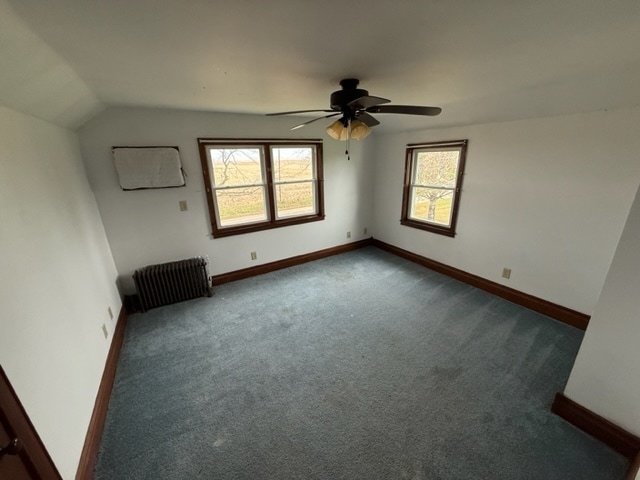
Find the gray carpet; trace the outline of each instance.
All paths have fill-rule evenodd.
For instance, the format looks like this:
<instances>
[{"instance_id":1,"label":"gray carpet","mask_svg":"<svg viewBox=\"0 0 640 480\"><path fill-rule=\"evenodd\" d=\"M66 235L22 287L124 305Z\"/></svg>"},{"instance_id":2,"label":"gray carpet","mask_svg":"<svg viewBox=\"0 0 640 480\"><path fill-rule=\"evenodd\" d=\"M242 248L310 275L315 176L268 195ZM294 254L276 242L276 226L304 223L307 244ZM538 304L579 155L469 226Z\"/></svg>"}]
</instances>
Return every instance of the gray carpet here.
<instances>
[{"instance_id":1,"label":"gray carpet","mask_svg":"<svg viewBox=\"0 0 640 480\"><path fill-rule=\"evenodd\" d=\"M95 479L372 479L563 479L623 479L627 460L549 412L553 396L564 388L582 337L582 332L370 246L363 249L214 288L215 295L130 316L97 463Z\"/></svg>"}]
</instances>

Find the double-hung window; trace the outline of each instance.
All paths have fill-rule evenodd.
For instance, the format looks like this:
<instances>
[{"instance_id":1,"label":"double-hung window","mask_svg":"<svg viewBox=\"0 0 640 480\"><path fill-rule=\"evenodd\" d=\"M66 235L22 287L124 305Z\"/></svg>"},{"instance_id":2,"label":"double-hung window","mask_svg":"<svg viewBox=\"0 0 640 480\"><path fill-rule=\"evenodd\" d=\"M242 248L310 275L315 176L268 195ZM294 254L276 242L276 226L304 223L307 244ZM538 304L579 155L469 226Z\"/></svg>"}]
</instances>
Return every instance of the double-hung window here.
<instances>
[{"instance_id":1,"label":"double-hung window","mask_svg":"<svg viewBox=\"0 0 640 480\"><path fill-rule=\"evenodd\" d=\"M322 161L322 140L219 140L199 139L200 151L213 235L219 237L315 221L324 219Z\"/></svg>"},{"instance_id":2,"label":"double-hung window","mask_svg":"<svg viewBox=\"0 0 640 480\"><path fill-rule=\"evenodd\" d=\"M437 142L407 145L406 154L405 176L401 220L401 224L445 235L454 236L462 183L467 144L467 140L445 142Z\"/></svg>"}]
</instances>

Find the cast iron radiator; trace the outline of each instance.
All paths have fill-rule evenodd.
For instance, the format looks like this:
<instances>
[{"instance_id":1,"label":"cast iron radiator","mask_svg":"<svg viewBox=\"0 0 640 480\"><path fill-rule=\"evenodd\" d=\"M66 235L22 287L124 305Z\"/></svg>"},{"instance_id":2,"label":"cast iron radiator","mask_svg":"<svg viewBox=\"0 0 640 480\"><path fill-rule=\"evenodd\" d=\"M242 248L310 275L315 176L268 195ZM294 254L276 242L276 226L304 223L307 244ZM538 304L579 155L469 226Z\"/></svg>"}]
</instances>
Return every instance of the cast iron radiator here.
<instances>
[{"instance_id":1,"label":"cast iron radiator","mask_svg":"<svg viewBox=\"0 0 640 480\"><path fill-rule=\"evenodd\" d=\"M212 296L212 291L208 279L207 259L203 257L196 257L188 259L156 265L146 266L135 271L133 275L139 300L141 312L144 312L151 308L174 303L202 296Z\"/></svg>"}]
</instances>

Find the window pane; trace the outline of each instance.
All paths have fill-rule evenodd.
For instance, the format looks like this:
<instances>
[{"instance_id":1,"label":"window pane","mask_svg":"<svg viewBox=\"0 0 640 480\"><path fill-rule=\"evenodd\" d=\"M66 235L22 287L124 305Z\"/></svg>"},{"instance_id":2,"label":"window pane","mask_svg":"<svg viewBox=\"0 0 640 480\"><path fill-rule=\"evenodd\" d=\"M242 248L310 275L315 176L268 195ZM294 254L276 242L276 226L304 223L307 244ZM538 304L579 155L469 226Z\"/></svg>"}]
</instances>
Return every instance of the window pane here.
<instances>
[{"instance_id":1,"label":"window pane","mask_svg":"<svg viewBox=\"0 0 640 480\"><path fill-rule=\"evenodd\" d=\"M213 238L236 235L297 224L324 220L322 146L321 141L297 139L285 140L238 139L234 140L207 138L198 138L204 177L209 183L206 189Z\"/></svg>"},{"instance_id":2,"label":"window pane","mask_svg":"<svg viewBox=\"0 0 640 480\"><path fill-rule=\"evenodd\" d=\"M264 184L262 172L261 150L258 148L209 148L213 169L212 173L214 186L218 187L225 186Z\"/></svg>"},{"instance_id":3,"label":"window pane","mask_svg":"<svg viewBox=\"0 0 640 480\"><path fill-rule=\"evenodd\" d=\"M215 195L218 213L221 227L235 225L245 223L252 223L267 220L265 196L265 187L241 187L221 190L216 190Z\"/></svg>"},{"instance_id":4,"label":"window pane","mask_svg":"<svg viewBox=\"0 0 640 480\"><path fill-rule=\"evenodd\" d=\"M453 190L448 190L418 187L414 187L412 190L409 216L414 219L438 224L448 226L450 225L453 202Z\"/></svg>"},{"instance_id":5,"label":"window pane","mask_svg":"<svg viewBox=\"0 0 640 480\"><path fill-rule=\"evenodd\" d=\"M416 157L414 184L427 185L437 187L455 187L457 177L459 154L458 150L452 151L418 151L415 153Z\"/></svg>"},{"instance_id":6,"label":"window pane","mask_svg":"<svg viewBox=\"0 0 640 480\"><path fill-rule=\"evenodd\" d=\"M302 180L310 180L314 178L313 165L313 148L309 147L272 147L273 182L280 182Z\"/></svg>"},{"instance_id":7,"label":"window pane","mask_svg":"<svg viewBox=\"0 0 640 480\"><path fill-rule=\"evenodd\" d=\"M283 184L275 186L276 211L279 218L286 217L310 214L316 213L314 189L315 182L306 182L302 183Z\"/></svg>"}]
</instances>

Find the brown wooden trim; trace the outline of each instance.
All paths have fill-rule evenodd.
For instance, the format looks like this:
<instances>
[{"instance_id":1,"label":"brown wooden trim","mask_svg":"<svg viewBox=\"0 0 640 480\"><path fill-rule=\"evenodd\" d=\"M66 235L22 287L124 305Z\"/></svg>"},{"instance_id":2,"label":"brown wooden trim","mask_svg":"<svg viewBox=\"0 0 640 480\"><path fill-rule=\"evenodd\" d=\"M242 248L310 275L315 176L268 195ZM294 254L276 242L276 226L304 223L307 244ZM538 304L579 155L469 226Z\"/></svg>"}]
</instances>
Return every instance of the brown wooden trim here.
<instances>
[{"instance_id":1,"label":"brown wooden trim","mask_svg":"<svg viewBox=\"0 0 640 480\"><path fill-rule=\"evenodd\" d=\"M325 218L324 195L324 160L323 143L321 142L316 145L316 181L318 216L319 218L324 219Z\"/></svg>"},{"instance_id":2,"label":"brown wooden trim","mask_svg":"<svg viewBox=\"0 0 640 480\"><path fill-rule=\"evenodd\" d=\"M375 239L372 239L373 245L396 255L414 262L483 290L530 309L580 329L585 330L591 317L585 314L511 288L447 265Z\"/></svg>"},{"instance_id":3,"label":"brown wooden trim","mask_svg":"<svg viewBox=\"0 0 640 480\"><path fill-rule=\"evenodd\" d=\"M268 137L266 138L239 138L198 138L198 143L215 144L227 144L235 142L239 143L262 144L266 142L270 142L272 143L296 145L300 142L313 143L318 143L322 144L323 140L322 138L280 138L282 139Z\"/></svg>"},{"instance_id":4,"label":"brown wooden trim","mask_svg":"<svg viewBox=\"0 0 640 480\"><path fill-rule=\"evenodd\" d=\"M264 177L266 181L265 189L266 188L267 203L268 217L267 222L270 224L267 226L272 227L271 223L276 220L276 202L273 179L273 173L274 169L272 161L272 149L271 145L263 145L263 149L265 172ZM221 228L216 233L214 230L214 237L219 235Z\"/></svg>"},{"instance_id":5,"label":"brown wooden trim","mask_svg":"<svg viewBox=\"0 0 640 480\"><path fill-rule=\"evenodd\" d=\"M438 142L426 142L414 144L407 144L405 154L405 168L401 216L400 221L402 225L427 231L455 238L457 219L465 167L468 139L461 140ZM435 151L450 147L454 147L459 148L458 174L452 200L452 210L450 224L447 226L419 220L409 217L410 203L413 172L413 163L414 151L420 149L431 149Z\"/></svg>"},{"instance_id":6,"label":"brown wooden trim","mask_svg":"<svg viewBox=\"0 0 640 480\"><path fill-rule=\"evenodd\" d=\"M124 148L131 149L146 149L159 148L163 148L176 149L179 153L179 147L177 146L167 146L161 145L159 146L111 146L112 150Z\"/></svg>"},{"instance_id":7,"label":"brown wooden trim","mask_svg":"<svg viewBox=\"0 0 640 480\"><path fill-rule=\"evenodd\" d=\"M372 244L372 238L367 239L314 252L284 259L252 267L212 276L213 286L218 285L260 275L288 267L305 263L368 246Z\"/></svg>"},{"instance_id":8,"label":"brown wooden trim","mask_svg":"<svg viewBox=\"0 0 640 480\"><path fill-rule=\"evenodd\" d=\"M400 221L400 224L406 226L418 229L440 234L446 236L455 237L455 231L448 227L440 227L434 224L430 224L408 218L404 218L404 212L408 212L408 210L403 210L403 217Z\"/></svg>"},{"instance_id":9,"label":"brown wooden trim","mask_svg":"<svg viewBox=\"0 0 640 480\"><path fill-rule=\"evenodd\" d=\"M636 480L637 476L640 471L640 450L631 463L631 464L628 471L627 470L627 475L624 480Z\"/></svg>"},{"instance_id":10,"label":"brown wooden trim","mask_svg":"<svg viewBox=\"0 0 640 480\"><path fill-rule=\"evenodd\" d=\"M106 359L105 366L96 399L92 415L87 432L76 475L76 480L89 480L93 478L93 473L105 423L108 406L115 377L117 365L123 341L128 314L123 305L120 311L110 348Z\"/></svg>"},{"instance_id":11,"label":"brown wooden trim","mask_svg":"<svg viewBox=\"0 0 640 480\"><path fill-rule=\"evenodd\" d=\"M634 435L568 398L562 393L558 392L551 407L551 411L575 426L604 443L621 454L632 460L637 456L640 451L640 438Z\"/></svg>"},{"instance_id":12,"label":"brown wooden trim","mask_svg":"<svg viewBox=\"0 0 640 480\"><path fill-rule=\"evenodd\" d=\"M219 238L290 226L324 220L324 176L322 140L289 139L285 140L253 139L210 139L198 138L199 150L211 227L211 237ZM228 146L236 144L261 148L264 161L262 165L264 169L264 183L260 185L265 191L266 220L256 223L250 223L224 227L219 227L215 206L213 176L207 151L208 147L213 145ZM275 183L272 176L273 168L271 153L271 147L279 147L288 145L309 146L315 148L315 180L314 178L316 212L309 215L294 216L286 218L276 218L276 204L274 187Z\"/></svg>"},{"instance_id":13,"label":"brown wooden trim","mask_svg":"<svg viewBox=\"0 0 640 480\"><path fill-rule=\"evenodd\" d=\"M34 478L57 480L62 479L44 444L38 434L2 367L0 365L0 421L11 436L19 437L23 445L23 450L18 454L25 467Z\"/></svg>"},{"instance_id":14,"label":"brown wooden trim","mask_svg":"<svg viewBox=\"0 0 640 480\"><path fill-rule=\"evenodd\" d=\"M296 225L324 220L326 216L315 214L310 216L306 216L294 217L290 219L277 220L276 222L253 224L241 225L233 228L215 229L211 235L215 238L220 238L255 232Z\"/></svg>"},{"instance_id":15,"label":"brown wooden trim","mask_svg":"<svg viewBox=\"0 0 640 480\"><path fill-rule=\"evenodd\" d=\"M212 191L211 189L212 181L209 172L208 158L206 151L206 143L202 142L202 139L198 139L198 145L200 156L203 177L208 206L211 229L213 233L216 229L215 210Z\"/></svg>"},{"instance_id":16,"label":"brown wooden trim","mask_svg":"<svg viewBox=\"0 0 640 480\"><path fill-rule=\"evenodd\" d=\"M463 142L468 142L468 140L461 140L439 141L427 142L415 143L407 143L407 147L417 148L420 147L438 147L459 146Z\"/></svg>"}]
</instances>

